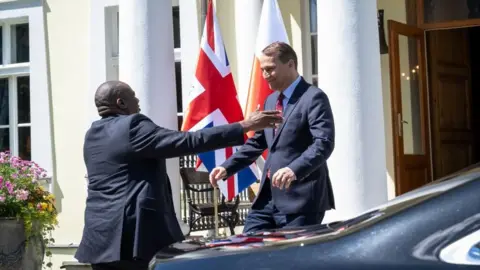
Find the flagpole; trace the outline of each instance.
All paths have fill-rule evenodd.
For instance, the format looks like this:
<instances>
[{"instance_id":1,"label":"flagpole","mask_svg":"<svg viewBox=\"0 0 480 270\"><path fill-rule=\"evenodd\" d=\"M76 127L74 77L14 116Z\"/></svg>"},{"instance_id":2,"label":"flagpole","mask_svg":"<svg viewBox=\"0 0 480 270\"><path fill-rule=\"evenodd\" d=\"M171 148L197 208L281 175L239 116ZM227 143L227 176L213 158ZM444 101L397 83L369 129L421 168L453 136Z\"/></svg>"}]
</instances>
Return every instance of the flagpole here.
<instances>
[{"instance_id":1,"label":"flagpole","mask_svg":"<svg viewBox=\"0 0 480 270\"><path fill-rule=\"evenodd\" d=\"M219 222L218 217L218 188L216 187L214 187L214 222L215 226L214 239L217 239L218 237Z\"/></svg>"}]
</instances>

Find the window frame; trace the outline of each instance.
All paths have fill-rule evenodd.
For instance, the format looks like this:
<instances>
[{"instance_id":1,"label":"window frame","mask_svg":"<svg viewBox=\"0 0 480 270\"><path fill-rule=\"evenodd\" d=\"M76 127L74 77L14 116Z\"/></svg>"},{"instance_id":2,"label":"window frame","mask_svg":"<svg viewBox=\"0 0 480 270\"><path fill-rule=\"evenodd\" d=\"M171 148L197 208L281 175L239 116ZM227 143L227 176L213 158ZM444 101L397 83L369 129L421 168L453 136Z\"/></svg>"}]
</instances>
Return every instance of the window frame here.
<instances>
[{"instance_id":1,"label":"window frame","mask_svg":"<svg viewBox=\"0 0 480 270\"><path fill-rule=\"evenodd\" d=\"M30 112L31 160L37 163L47 171L47 175L43 180L45 179L48 190L53 193L53 184L54 180L53 167L52 129L51 122L51 107L48 76L47 56L46 49L46 39L43 0L26 0L24 1L6 1L0 2L0 22L2 25L9 24L16 24L28 22L29 30L29 63L6 64L10 61L11 52L10 43L6 42L6 38L10 39L11 35L10 27L2 28L3 48L3 61L0 67L0 76L4 78L9 76L9 88L10 94L15 90L17 81L16 78L26 75L30 76ZM11 103L18 106L17 102L16 91L9 98L10 125L17 126L14 130L14 136L10 135L10 140L17 140L15 144L17 149L11 149L13 153L18 153L18 126L16 123L16 113L12 113Z\"/></svg>"},{"instance_id":2,"label":"window frame","mask_svg":"<svg viewBox=\"0 0 480 270\"><path fill-rule=\"evenodd\" d=\"M307 81L312 83L316 80L318 86L318 74L313 74L313 67L314 63L318 63L318 60L319 59L313 59L313 51L319 48L313 48L311 41L313 35L317 35L317 43L318 41L318 37L317 33L311 32L311 26L310 28L312 18L311 17L310 7L311 0L306 1L302 1L301 8L302 17L302 21L303 45L302 47L304 56L303 63L303 76ZM317 65L317 71L318 69L318 64Z\"/></svg>"},{"instance_id":3,"label":"window frame","mask_svg":"<svg viewBox=\"0 0 480 270\"><path fill-rule=\"evenodd\" d=\"M31 118L29 123L18 123L18 90L17 79L20 77L30 76L30 62L18 63L12 63L12 50L15 46L15 39L12 38L12 26L27 23L29 26L28 18L22 17L13 19L0 21L2 40L2 65L0 65L0 79L8 79L8 89L9 125L0 125L0 129L9 128L9 149L12 155L19 156L19 151L20 147L19 142L19 127L31 127Z\"/></svg>"}]
</instances>

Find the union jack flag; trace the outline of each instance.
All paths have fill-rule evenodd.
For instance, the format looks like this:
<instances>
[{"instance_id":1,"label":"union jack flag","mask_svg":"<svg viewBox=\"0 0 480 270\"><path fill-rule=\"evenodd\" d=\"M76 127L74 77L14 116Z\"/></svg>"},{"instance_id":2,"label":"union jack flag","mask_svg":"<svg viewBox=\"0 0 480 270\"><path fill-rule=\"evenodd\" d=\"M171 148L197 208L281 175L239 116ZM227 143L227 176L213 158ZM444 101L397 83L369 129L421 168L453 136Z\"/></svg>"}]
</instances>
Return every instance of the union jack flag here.
<instances>
[{"instance_id":1,"label":"union jack flag","mask_svg":"<svg viewBox=\"0 0 480 270\"><path fill-rule=\"evenodd\" d=\"M185 116L182 127L182 131L194 131L220 125L237 122L243 119L243 114L239 103L233 78L230 69L229 63L213 5L211 0L209 0L207 13L196 70L193 82L189 95L190 101ZM232 199L258 179L256 164L253 164L224 181L218 181L219 189L229 202ZM215 167L220 165L237 150L236 146L223 149L199 154L198 157L201 162L210 173Z\"/></svg>"}]
</instances>

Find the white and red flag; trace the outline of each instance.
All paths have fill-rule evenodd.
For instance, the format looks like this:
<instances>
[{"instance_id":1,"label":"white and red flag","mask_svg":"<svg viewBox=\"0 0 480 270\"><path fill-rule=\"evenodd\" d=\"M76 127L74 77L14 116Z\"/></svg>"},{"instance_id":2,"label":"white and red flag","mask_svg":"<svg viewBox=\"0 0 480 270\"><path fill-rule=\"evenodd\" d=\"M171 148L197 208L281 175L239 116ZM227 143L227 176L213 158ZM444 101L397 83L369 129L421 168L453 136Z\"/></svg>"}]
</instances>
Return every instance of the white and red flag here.
<instances>
[{"instance_id":1,"label":"white and red flag","mask_svg":"<svg viewBox=\"0 0 480 270\"><path fill-rule=\"evenodd\" d=\"M283 21L280 9L276 0L264 0L260 20L259 27L256 39L255 54L254 60L251 72L247 103L245 109L245 116L247 117L259 107L263 110L263 106L266 99L272 92L267 82L262 75L262 71L260 67L259 58L263 49L272 43L280 41L288 44L289 42L286 30ZM261 168L267 155L267 151L265 151L262 156L256 161ZM253 136L254 132L248 133L248 137Z\"/></svg>"}]
</instances>

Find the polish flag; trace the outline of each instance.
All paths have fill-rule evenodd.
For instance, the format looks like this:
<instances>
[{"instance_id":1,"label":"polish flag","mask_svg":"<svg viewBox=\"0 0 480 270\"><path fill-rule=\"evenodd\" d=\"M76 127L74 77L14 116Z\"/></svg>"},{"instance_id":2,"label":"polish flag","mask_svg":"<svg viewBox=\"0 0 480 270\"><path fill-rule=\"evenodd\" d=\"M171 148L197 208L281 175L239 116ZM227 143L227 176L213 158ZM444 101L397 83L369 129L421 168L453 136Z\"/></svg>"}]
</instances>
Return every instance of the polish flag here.
<instances>
[{"instance_id":1,"label":"polish flag","mask_svg":"<svg viewBox=\"0 0 480 270\"><path fill-rule=\"evenodd\" d=\"M280 9L276 0L264 0L256 39L255 54L254 60L251 72L249 89L246 107L245 108L245 116L247 117L259 107L261 111L268 95L272 93L267 81L263 78L258 57L262 54L262 50L269 45L274 42L280 41L289 44L287 33L283 21ZM257 164L262 168L261 164L265 162L260 157ZM263 158L266 159L267 151L263 152ZM248 133L248 137L254 136L254 132Z\"/></svg>"}]
</instances>

